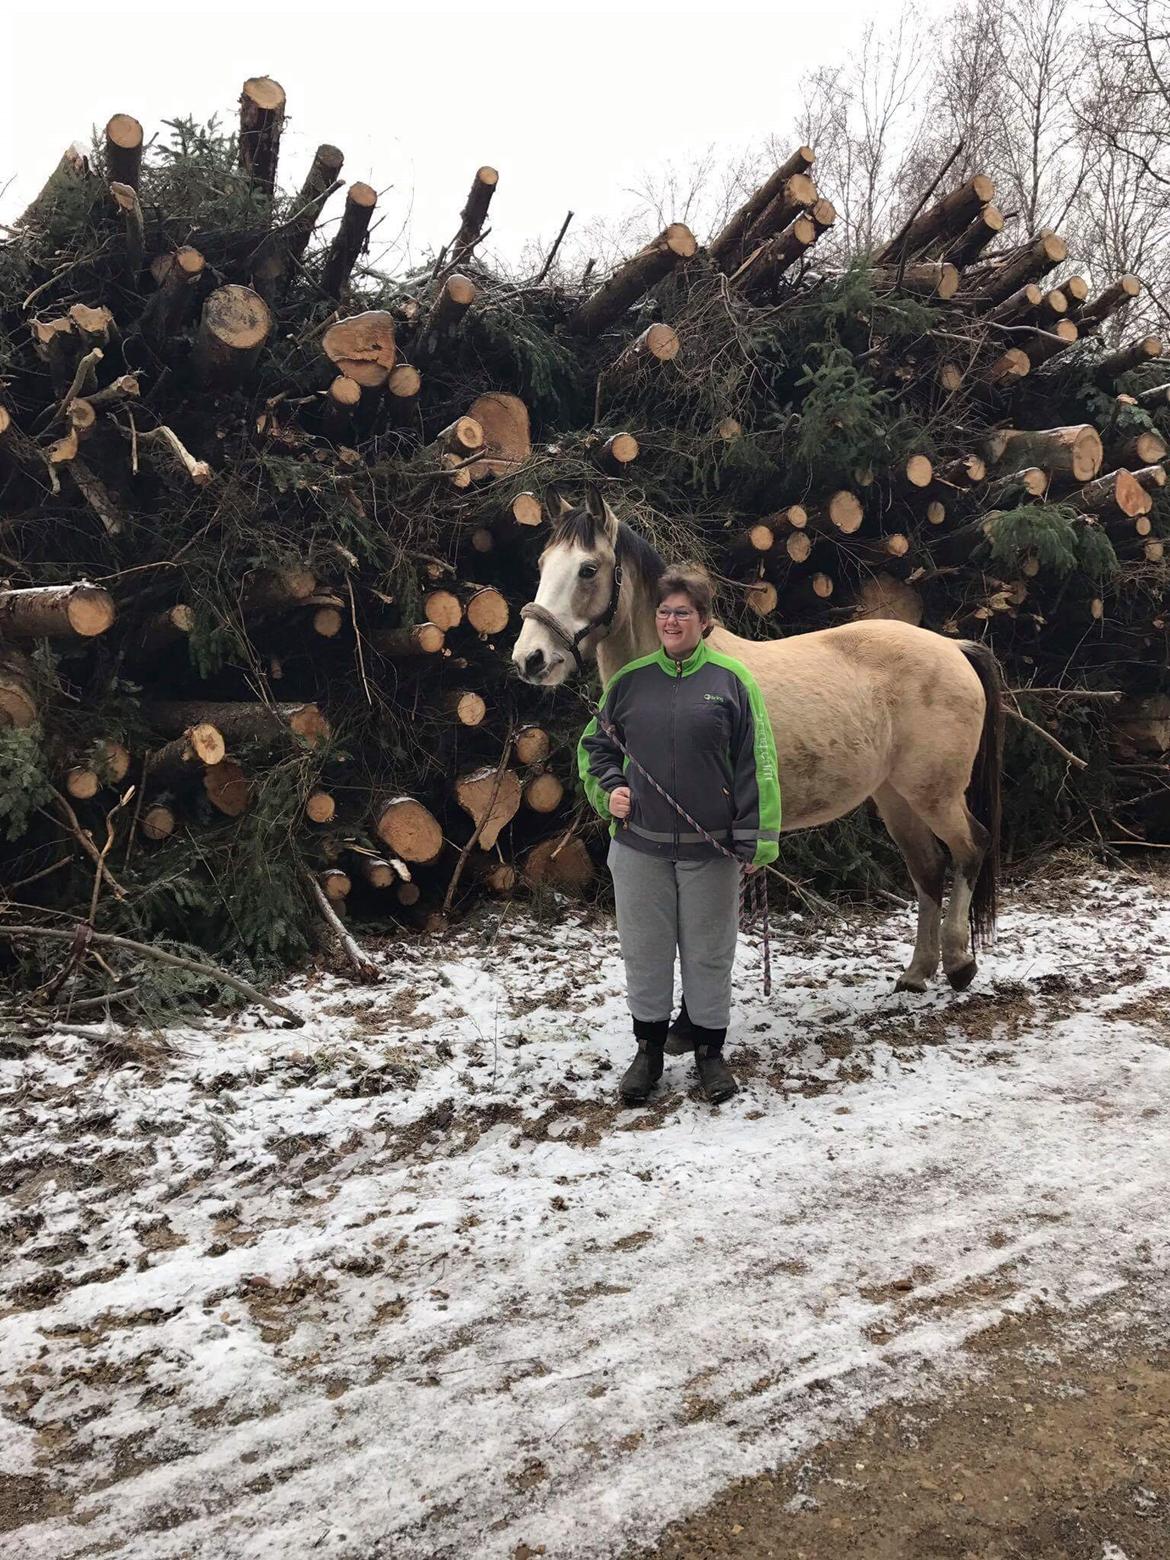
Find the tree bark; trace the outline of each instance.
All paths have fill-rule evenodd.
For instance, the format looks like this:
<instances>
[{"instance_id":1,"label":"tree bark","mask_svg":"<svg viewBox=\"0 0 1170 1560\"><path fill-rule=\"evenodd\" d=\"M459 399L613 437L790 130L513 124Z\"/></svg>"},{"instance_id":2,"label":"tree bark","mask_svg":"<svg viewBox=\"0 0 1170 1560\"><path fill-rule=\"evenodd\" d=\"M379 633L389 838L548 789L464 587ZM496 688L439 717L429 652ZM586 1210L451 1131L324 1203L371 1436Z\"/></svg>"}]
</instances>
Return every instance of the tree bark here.
<instances>
[{"instance_id":1,"label":"tree bark","mask_svg":"<svg viewBox=\"0 0 1170 1560\"><path fill-rule=\"evenodd\" d=\"M740 206L721 231L709 244L708 250L713 260L726 269L728 263L737 264L742 254L745 235L764 210L783 189L788 180L796 174L805 174L816 158L811 147L801 146Z\"/></svg>"},{"instance_id":2,"label":"tree bark","mask_svg":"<svg viewBox=\"0 0 1170 1560\"><path fill-rule=\"evenodd\" d=\"M673 223L633 257L621 264L602 285L580 305L570 320L570 328L576 333L587 338L595 337L612 324L636 301L672 271L680 262L692 258L698 246L689 228L679 223Z\"/></svg>"},{"instance_id":3,"label":"tree bark","mask_svg":"<svg viewBox=\"0 0 1170 1560\"><path fill-rule=\"evenodd\" d=\"M211 293L205 302L193 356L193 364L197 379L202 383L230 384L242 381L253 371L273 328L273 317L266 303L253 289L236 284L228 284Z\"/></svg>"},{"instance_id":4,"label":"tree bark","mask_svg":"<svg viewBox=\"0 0 1170 1560\"><path fill-rule=\"evenodd\" d=\"M194 290L205 268L205 259L199 251L189 246L184 246L165 258L165 264L159 267L159 288L148 301L136 324L137 333L158 349L184 325L194 299Z\"/></svg>"},{"instance_id":5,"label":"tree bark","mask_svg":"<svg viewBox=\"0 0 1170 1560\"><path fill-rule=\"evenodd\" d=\"M1084 304L1075 316L1084 335L1094 334L1108 318L1134 301L1141 292L1143 285L1139 278L1130 274L1124 274L1113 284L1092 301Z\"/></svg>"},{"instance_id":6,"label":"tree bark","mask_svg":"<svg viewBox=\"0 0 1170 1560\"><path fill-rule=\"evenodd\" d=\"M336 187L344 159L341 150L324 142L317 147L312 164L294 204L294 215L284 230L283 246L291 260L299 260L305 252L324 204Z\"/></svg>"},{"instance_id":7,"label":"tree bark","mask_svg":"<svg viewBox=\"0 0 1170 1560\"><path fill-rule=\"evenodd\" d=\"M252 789L246 773L242 766L233 759L226 757L217 763L208 767L203 773L203 788L212 807L223 816L234 818L244 815L251 803Z\"/></svg>"},{"instance_id":8,"label":"tree bark","mask_svg":"<svg viewBox=\"0 0 1170 1560\"><path fill-rule=\"evenodd\" d=\"M24 728L32 725L38 719L39 711L34 688L33 664L20 652L11 648L0 648L0 728L9 727Z\"/></svg>"},{"instance_id":9,"label":"tree bark","mask_svg":"<svg viewBox=\"0 0 1170 1560\"><path fill-rule=\"evenodd\" d=\"M929 299L945 302L951 300L958 291L960 276L954 265L944 261L936 262L919 262L906 266L900 275L897 267L875 268L869 273L874 287L880 291L902 290Z\"/></svg>"},{"instance_id":10,"label":"tree bark","mask_svg":"<svg viewBox=\"0 0 1170 1560\"><path fill-rule=\"evenodd\" d=\"M125 256L125 267L132 284L136 283L145 263L145 231L144 220L136 188L128 184L116 181L110 184L110 193L123 217Z\"/></svg>"},{"instance_id":11,"label":"tree bark","mask_svg":"<svg viewBox=\"0 0 1170 1560\"><path fill-rule=\"evenodd\" d=\"M222 733L210 723L201 722L188 728L179 736L148 756L146 763L147 778L153 784L177 783L190 778L201 778L203 771L210 766L220 764L225 757L226 747Z\"/></svg>"},{"instance_id":12,"label":"tree bark","mask_svg":"<svg viewBox=\"0 0 1170 1560\"><path fill-rule=\"evenodd\" d=\"M111 117L105 128L105 159L107 180L138 190L144 137L142 125L132 116L119 113Z\"/></svg>"},{"instance_id":13,"label":"tree bark","mask_svg":"<svg viewBox=\"0 0 1170 1560\"><path fill-rule=\"evenodd\" d=\"M478 289L468 277L456 272L445 278L415 339L412 355L419 362L424 363L435 355L443 345L457 333L467 312L478 296Z\"/></svg>"},{"instance_id":14,"label":"tree bark","mask_svg":"<svg viewBox=\"0 0 1170 1560\"><path fill-rule=\"evenodd\" d=\"M1153 336L1146 336L1123 346L1102 358L1098 367L1098 375L1102 380L1111 381L1162 356L1163 344L1160 338Z\"/></svg>"},{"instance_id":15,"label":"tree bark","mask_svg":"<svg viewBox=\"0 0 1170 1560\"><path fill-rule=\"evenodd\" d=\"M903 256L912 256L935 245L965 234L969 226L992 200L995 192L993 180L983 174L976 174L963 185L952 191L917 216L906 230L882 247L874 257L876 264L896 262Z\"/></svg>"},{"instance_id":16,"label":"tree bark","mask_svg":"<svg viewBox=\"0 0 1170 1560\"><path fill-rule=\"evenodd\" d=\"M453 269L463 264L473 251L480 238L491 200L498 183L498 171L494 168L486 165L478 168L461 215L461 225L453 246L451 265Z\"/></svg>"},{"instance_id":17,"label":"tree bark","mask_svg":"<svg viewBox=\"0 0 1170 1560\"><path fill-rule=\"evenodd\" d=\"M1080 483L1088 481L1100 471L1103 460L1103 446L1099 435L1093 425L1081 424L1042 430L997 430L987 436L987 453L991 464L1011 470L1034 463L1034 458L1041 459L1046 470L1067 474Z\"/></svg>"},{"instance_id":18,"label":"tree bark","mask_svg":"<svg viewBox=\"0 0 1170 1560\"><path fill-rule=\"evenodd\" d=\"M964 231L957 237L945 243L942 249L942 258L961 270L976 260L986 247L1000 236L1005 225L1005 217L995 204L988 204L971 221Z\"/></svg>"},{"instance_id":19,"label":"tree bark","mask_svg":"<svg viewBox=\"0 0 1170 1560\"><path fill-rule=\"evenodd\" d=\"M368 184L358 181L349 186L341 222L327 254L322 272L321 289L327 296L336 299L340 298L365 243L377 198L376 191Z\"/></svg>"},{"instance_id":20,"label":"tree bark","mask_svg":"<svg viewBox=\"0 0 1170 1560\"><path fill-rule=\"evenodd\" d=\"M748 254L788 227L800 215L808 212L817 202L819 197L816 184L807 173L798 173L791 176L762 211L748 230L744 240L744 253Z\"/></svg>"},{"instance_id":21,"label":"tree bark","mask_svg":"<svg viewBox=\"0 0 1170 1560\"><path fill-rule=\"evenodd\" d=\"M149 702L143 710L147 718L161 733L178 736L190 725L205 722L213 725L234 748L241 743L273 743L295 737L308 747L316 747L327 740L330 734L329 723L315 703L276 704L184 700Z\"/></svg>"},{"instance_id":22,"label":"tree bark","mask_svg":"<svg viewBox=\"0 0 1170 1560\"><path fill-rule=\"evenodd\" d=\"M281 85L267 76L246 79L241 92L238 146L238 164L271 199L274 191L281 133L285 116L286 98Z\"/></svg>"},{"instance_id":23,"label":"tree bark","mask_svg":"<svg viewBox=\"0 0 1170 1560\"><path fill-rule=\"evenodd\" d=\"M15 639L58 638L89 638L104 634L114 622L116 609L113 599L106 590L84 583L73 585L51 586L0 591L0 634Z\"/></svg>"},{"instance_id":24,"label":"tree bark","mask_svg":"<svg viewBox=\"0 0 1170 1560\"><path fill-rule=\"evenodd\" d=\"M1129 470L1118 469L1096 479L1062 500L1081 512L1097 514L1103 517L1120 515L1130 518L1148 513L1152 506L1151 496Z\"/></svg>"}]
</instances>

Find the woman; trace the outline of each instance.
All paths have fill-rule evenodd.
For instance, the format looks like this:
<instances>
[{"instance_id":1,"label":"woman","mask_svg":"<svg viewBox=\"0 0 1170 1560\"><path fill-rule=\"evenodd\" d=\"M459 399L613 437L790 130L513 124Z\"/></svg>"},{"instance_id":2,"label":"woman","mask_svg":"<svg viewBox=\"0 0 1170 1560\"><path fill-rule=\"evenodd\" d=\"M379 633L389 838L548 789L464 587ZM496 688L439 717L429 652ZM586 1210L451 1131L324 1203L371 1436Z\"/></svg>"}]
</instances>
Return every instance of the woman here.
<instances>
[{"instance_id":1,"label":"woman","mask_svg":"<svg viewBox=\"0 0 1170 1560\"><path fill-rule=\"evenodd\" d=\"M673 1000L673 969L677 949L682 971L683 1007L671 1036L674 1050L695 1049L696 1068L707 1097L715 1104L735 1094L737 1085L722 1056L730 1009L731 970L736 946L741 870L754 871L777 858L781 805L773 734L758 685L743 664L706 646L712 623L712 588L704 572L685 566L667 570L658 583L656 621L660 650L622 667L603 692L600 720L592 720L579 742L579 770L592 805L612 824L609 855L637 1054L620 1083L626 1103L643 1103L661 1077ZM626 757L615 735L674 800L737 858L730 860L692 828Z\"/></svg>"}]
</instances>

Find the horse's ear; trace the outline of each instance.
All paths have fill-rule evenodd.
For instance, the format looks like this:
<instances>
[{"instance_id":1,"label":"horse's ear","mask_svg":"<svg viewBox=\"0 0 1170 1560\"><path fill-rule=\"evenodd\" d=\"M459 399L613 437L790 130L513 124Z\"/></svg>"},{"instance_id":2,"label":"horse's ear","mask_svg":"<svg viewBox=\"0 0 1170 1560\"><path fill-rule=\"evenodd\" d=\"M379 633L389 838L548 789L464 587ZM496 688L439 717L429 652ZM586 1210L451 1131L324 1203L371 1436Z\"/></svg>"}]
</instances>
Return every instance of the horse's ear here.
<instances>
[{"instance_id":1,"label":"horse's ear","mask_svg":"<svg viewBox=\"0 0 1170 1560\"><path fill-rule=\"evenodd\" d=\"M589 484L586 491L587 511L594 523L596 530L605 536L610 543L616 547L619 531L620 521L608 504L600 488L594 484Z\"/></svg>"},{"instance_id":2,"label":"horse's ear","mask_svg":"<svg viewBox=\"0 0 1170 1560\"><path fill-rule=\"evenodd\" d=\"M573 506L565 497L558 487L550 486L546 491L546 505L550 513L557 518L572 510Z\"/></svg>"}]
</instances>

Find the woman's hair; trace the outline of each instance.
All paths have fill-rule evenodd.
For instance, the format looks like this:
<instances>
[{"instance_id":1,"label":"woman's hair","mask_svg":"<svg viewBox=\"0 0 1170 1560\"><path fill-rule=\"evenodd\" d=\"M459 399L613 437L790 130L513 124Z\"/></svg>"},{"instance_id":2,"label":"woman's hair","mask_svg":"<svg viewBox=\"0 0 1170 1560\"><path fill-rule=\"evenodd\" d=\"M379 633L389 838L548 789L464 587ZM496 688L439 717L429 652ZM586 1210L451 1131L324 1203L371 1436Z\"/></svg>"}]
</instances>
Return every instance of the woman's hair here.
<instances>
[{"instance_id":1,"label":"woman's hair","mask_svg":"<svg viewBox=\"0 0 1170 1560\"><path fill-rule=\"evenodd\" d=\"M657 582L655 601L658 606L669 596L676 593L685 595L702 618L706 619L705 637L712 625L713 605L713 590L711 580L704 569L695 564L686 563L668 567Z\"/></svg>"}]
</instances>

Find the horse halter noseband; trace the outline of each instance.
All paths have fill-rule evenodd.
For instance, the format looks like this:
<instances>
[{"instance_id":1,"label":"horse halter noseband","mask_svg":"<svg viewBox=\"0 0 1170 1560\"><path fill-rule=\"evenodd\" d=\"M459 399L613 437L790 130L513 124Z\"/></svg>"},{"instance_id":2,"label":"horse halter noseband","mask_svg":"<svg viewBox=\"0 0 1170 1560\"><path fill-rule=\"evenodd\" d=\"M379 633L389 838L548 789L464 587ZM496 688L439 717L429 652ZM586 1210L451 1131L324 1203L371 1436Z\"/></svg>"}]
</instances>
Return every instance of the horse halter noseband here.
<instances>
[{"instance_id":1,"label":"horse halter noseband","mask_svg":"<svg viewBox=\"0 0 1170 1560\"><path fill-rule=\"evenodd\" d=\"M590 620L574 634L570 634L550 611L535 602L531 602L522 607L520 615L522 620L535 620L548 629L571 653L579 673L584 674L585 664L580 652L580 645L588 635L598 629L609 630L616 614L623 577L619 551L615 548L613 576L609 601L604 611L597 617Z\"/></svg>"}]
</instances>

